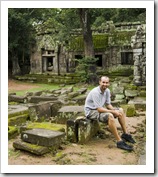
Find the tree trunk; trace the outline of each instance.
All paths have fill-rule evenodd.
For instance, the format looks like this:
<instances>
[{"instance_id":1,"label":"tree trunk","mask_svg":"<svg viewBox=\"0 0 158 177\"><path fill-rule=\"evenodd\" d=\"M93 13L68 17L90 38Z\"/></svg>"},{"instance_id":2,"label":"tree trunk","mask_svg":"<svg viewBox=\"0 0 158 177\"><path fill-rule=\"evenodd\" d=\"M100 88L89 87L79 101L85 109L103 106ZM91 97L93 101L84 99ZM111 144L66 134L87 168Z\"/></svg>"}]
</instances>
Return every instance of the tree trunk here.
<instances>
[{"instance_id":1,"label":"tree trunk","mask_svg":"<svg viewBox=\"0 0 158 177\"><path fill-rule=\"evenodd\" d=\"M82 9L79 9L80 22L82 27L83 38L84 42L84 49L85 57L89 57L91 59L91 58L95 58L93 42L91 26L90 25L90 21L91 17L90 16L89 9L84 8L80 8ZM91 61L89 63L89 68L87 72L89 76L88 81L89 83L96 84L97 82L96 68L96 64L95 63L91 63Z\"/></svg>"},{"instance_id":2,"label":"tree trunk","mask_svg":"<svg viewBox=\"0 0 158 177\"><path fill-rule=\"evenodd\" d=\"M18 62L18 58L17 55L13 54L15 55L12 55L12 76L19 75L21 74L21 70Z\"/></svg>"},{"instance_id":3,"label":"tree trunk","mask_svg":"<svg viewBox=\"0 0 158 177\"><path fill-rule=\"evenodd\" d=\"M79 12L80 20L82 28L84 43L84 47L85 57L94 57L94 48L93 44L92 33L90 23L90 15L88 9L84 8L80 8L82 9L79 9Z\"/></svg>"}]
</instances>

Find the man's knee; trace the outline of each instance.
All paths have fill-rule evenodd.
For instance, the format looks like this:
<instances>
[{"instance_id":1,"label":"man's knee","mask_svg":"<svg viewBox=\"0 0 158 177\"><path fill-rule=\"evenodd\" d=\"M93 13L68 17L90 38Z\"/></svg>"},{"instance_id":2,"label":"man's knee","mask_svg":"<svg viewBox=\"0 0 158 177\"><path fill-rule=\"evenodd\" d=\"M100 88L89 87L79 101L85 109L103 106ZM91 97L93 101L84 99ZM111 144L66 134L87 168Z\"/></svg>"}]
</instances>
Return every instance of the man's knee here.
<instances>
[{"instance_id":1,"label":"man's knee","mask_svg":"<svg viewBox=\"0 0 158 177\"><path fill-rule=\"evenodd\" d=\"M111 122L115 121L114 118L113 114L109 113L108 122Z\"/></svg>"},{"instance_id":2,"label":"man's knee","mask_svg":"<svg viewBox=\"0 0 158 177\"><path fill-rule=\"evenodd\" d=\"M119 110L123 115L124 111L123 108L119 108Z\"/></svg>"}]
</instances>

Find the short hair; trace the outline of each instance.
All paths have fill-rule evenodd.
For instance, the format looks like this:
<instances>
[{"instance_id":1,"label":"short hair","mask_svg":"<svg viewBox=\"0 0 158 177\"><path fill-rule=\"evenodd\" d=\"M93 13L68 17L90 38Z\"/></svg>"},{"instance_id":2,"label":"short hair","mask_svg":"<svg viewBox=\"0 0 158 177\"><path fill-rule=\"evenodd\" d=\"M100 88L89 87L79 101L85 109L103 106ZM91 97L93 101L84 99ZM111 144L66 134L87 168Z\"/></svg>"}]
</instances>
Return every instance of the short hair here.
<instances>
[{"instance_id":1,"label":"short hair","mask_svg":"<svg viewBox=\"0 0 158 177\"><path fill-rule=\"evenodd\" d=\"M99 81L101 81L103 77L107 78L108 79L110 78L108 76L101 76L99 79Z\"/></svg>"}]
</instances>

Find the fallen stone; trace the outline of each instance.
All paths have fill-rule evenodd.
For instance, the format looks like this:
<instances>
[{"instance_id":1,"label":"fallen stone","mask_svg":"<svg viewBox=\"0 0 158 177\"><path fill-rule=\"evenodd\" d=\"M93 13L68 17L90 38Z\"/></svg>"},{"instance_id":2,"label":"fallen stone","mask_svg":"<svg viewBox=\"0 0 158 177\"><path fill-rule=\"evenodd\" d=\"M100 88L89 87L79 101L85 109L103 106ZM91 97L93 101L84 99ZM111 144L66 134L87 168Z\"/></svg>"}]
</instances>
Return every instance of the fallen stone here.
<instances>
[{"instance_id":1,"label":"fallen stone","mask_svg":"<svg viewBox=\"0 0 158 177\"><path fill-rule=\"evenodd\" d=\"M47 101L54 101L58 99L57 97L52 97L44 96L46 97L42 96L31 96L29 102L32 103L37 103Z\"/></svg>"},{"instance_id":2,"label":"fallen stone","mask_svg":"<svg viewBox=\"0 0 158 177\"><path fill-rule=\"evenodd\" d=\"M36 145L22 141L23 140L18 140L14 142L13 141L13 146L15 149L27 151L36 155L42 155L46 153L50 152L50 149L47 147Z\"/></svg>"},{"instance_id":3,"label":"fallen stone","mask_svg":"<svg viewBox=\"0 0 158 177\"><path fill-rule=\"evenodd\" d=\"M61 108L60 108L57 114L57 116L55 116L56 120L56 123L66 124L67 120L72 119L78 118L76 117L80 115L78 114L83 114L84 116L84 106L65 106Z\"/></svg>"},{"instance_id":4,"label":"fallen stone","mask_svg":"<svg viewBox=\"0 0 158 177\"><path fill-rule=\"evenodd\" d=\"M50 146L59 145L64 141L65 137L65 133L63 132L56 131L44 129L41 128L41 129L36 128L38 129L27 130L22 132L21 134L21 138L23 141L38 145L43 146L49 147Z\"/></svg>"},{"instance_id":5,"label":"fallen stone","mask_svg":"<svg viewBox=\"0 0 158 177\"><path fill-rule=\"evenodd\" d=\"M27 97L23 96L11 95L8 96L8 101L11 102L25 103L27 103L28 100Z\"/></svg>"}]
</instances>

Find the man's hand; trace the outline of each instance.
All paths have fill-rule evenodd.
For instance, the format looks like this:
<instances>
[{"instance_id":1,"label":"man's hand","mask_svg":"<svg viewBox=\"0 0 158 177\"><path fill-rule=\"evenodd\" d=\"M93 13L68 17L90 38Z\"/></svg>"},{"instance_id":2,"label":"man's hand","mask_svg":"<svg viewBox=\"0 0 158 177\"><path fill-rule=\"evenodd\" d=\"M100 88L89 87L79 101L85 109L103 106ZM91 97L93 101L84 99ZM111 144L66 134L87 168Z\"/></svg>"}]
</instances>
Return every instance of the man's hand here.
<instances>
[{"instance_id":1,"label":"man's hand","mask_svg":"<svg viewBox=\"0 0 158 177\"><path fill-rule=\"evenodd\" d=\"M118 117L122 115L122 113L118 110L112 110L112 115L113 113L114 117Z\"/></svg>"}]
</instances>

